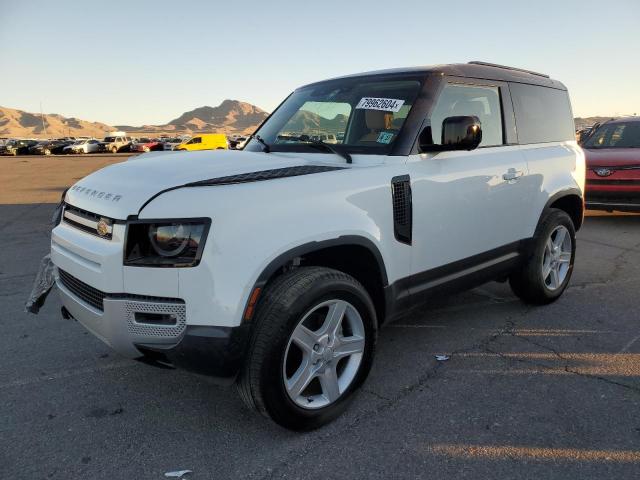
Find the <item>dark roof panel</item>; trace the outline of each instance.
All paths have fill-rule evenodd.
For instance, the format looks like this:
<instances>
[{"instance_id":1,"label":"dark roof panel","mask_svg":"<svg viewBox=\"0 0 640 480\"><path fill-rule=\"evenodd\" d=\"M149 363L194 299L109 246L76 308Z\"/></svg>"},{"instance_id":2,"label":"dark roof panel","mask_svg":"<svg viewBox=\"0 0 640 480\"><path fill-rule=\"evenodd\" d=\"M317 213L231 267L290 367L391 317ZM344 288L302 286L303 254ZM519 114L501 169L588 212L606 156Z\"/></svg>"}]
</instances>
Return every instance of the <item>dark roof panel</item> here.
<instances>
[{"instance_id":1,"label":"dark roof panel","mask_svg":"<svg viewBox=\"0 0 640 480\"><path fill-rule=\"evenodd\" d=\"M438 74L457 77L470 78L530 84L566 90L566 87L559 81L551 79L546 75L519 69L483 63L476 63L436 65L400 68L372 71L338 77L329 80L335 80L345 78L351 78L363 76L421 73L426 75L431 74ZM315 82L309 85L312 85L319 82Z\"/></svg>"}]
</instances>

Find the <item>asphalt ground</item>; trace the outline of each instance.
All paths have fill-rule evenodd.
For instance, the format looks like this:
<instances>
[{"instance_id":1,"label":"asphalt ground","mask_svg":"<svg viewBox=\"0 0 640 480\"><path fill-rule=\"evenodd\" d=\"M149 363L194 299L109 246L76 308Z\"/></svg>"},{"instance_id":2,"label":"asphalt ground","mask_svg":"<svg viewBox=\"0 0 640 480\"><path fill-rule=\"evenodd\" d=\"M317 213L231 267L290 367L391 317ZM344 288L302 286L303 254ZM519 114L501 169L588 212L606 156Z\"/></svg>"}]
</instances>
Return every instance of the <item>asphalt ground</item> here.
<instances>
[{"instance_id":1,"label":"asphalt ground","mask_svg":"<svg viewBox=\"0 0 640 480\"><path fill-rule=\"evenodd\" d=\"M435 302L381 330L376 359L369 379L344 416L320 430L303 434L289 432L245 409L232 388L213 385L208 379L176 370L162 370L119 357L75 322L62 319L55 292L37 317L22 311L41 257L48 251L52 204L33 201L0 204L0 326L0 479L161 479L167 471L190 469L192 479L282 478L305 479L404 478L449 479L640 479L640 216L603 215L588 218L578 236L578 252L572 283L560 301L546 307L528 307L518 301L505 284L495 283ZM435 354L447 354L450 360L437 362Z\"/></svg>"},{"instance_id":2,"label":"asphalt ground","mask_svg":"<svg viewBox=\"0 0 640 480\"><path fill-rule=\"evenodd\" d=\"M134 154L130 153L105 154L88 154L39 156L35 155L0 156L0 205L15 204L28 204L59 201L61 193L69 186L97 169L119 162L124 161Z\"/></svg>"}]
</instances>

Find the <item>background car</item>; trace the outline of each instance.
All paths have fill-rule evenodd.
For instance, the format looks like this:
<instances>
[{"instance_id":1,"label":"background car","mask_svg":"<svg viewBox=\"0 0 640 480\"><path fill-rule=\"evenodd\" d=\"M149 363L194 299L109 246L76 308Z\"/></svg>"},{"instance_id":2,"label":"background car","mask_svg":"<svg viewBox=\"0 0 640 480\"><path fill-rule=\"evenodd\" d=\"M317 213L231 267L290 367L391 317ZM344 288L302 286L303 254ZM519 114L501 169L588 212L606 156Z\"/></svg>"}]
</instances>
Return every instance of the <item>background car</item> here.
<instances>
[{"instance_id":1,"label":"background car","mask_svg":"<svg viewBox=\"0 0 640 480\"><path fill-rule=\"evenodd\" d=\"M69 139L62 139L60 140L59 140L56 146L55 146L51 149L51 153L56 155L63 154L64 152L64 148L74 143L77 140Z\"/></svg>"},{"instance_id":2,"label":"background car","mask_svg":"<svg viewBox=\"0 0 640 480\"><path fill-rule=\"evenodd\" d=\"M70 144L72 142L60 140L46 140L38 142L35 146L30 147L29 152L30 154L39 155L49 155L58 153L62 153L62 148Z\"/></svg>"},{"instance_id":3,"label":"background car","mask_svg":"<svg viewBox=\"0 0 640 480\"><path fill-rule=\"evenodd\" d=\"M91 153L98 153L100 150L100 142L95 139L85 139L79 140L63 148L63 152L66 153L84 154Z\"/></svg>"},{"instance_id":4,"label":"background car","mask_svg":"<svg viewBox=\"0 0 640 480\"><path fill-rule=\"evenodd\" d=\"M155 139L143 138L136 142L131 144L130 151L135 152L139 152L160 151L164 150L164 145L159 139Z\"/></svg>"},{"instance_id":5,"label":"background car","mask_svg":"<svg viewBox=\"0 0 640 480\"><path fill-rule=\"evenodd\" d=\"M187 150L191 151L200 150L227 149L229 148L227 137L223 134L201 134L195 136L189 140L183 142L175 147L174 150Z\"/></svg>"},{"instance_id":6,"label":"background car","mask_svg":"<svg viewBox=\"0 0 640 480\"><path fill-rule=\"evenodd\" d=\"M36 140L11 140L1 147L0 148L0 155L21 155L28 154L30 148L39 142Z\"/></svg>"},{"instance_id":7,"label":"background car","mask_svg":"<svg viewBox=\"0 0 640 480\"><path fill-rule=\"evenodd\" d=\"M162 140L164 141L162 142L164 150L173 150L185 140L181 138L167 138Z\"/></svg>"},{"instance_id":8,"label":"background car","mask_svg":"<svg viewBox=\"0 0 640 480\"><path fill-rule=\"evenodd\" d=\"M586 184L586 206L590 209L605 210L640 211L640 117L627 117L605 122L592 132L583 145L587 165Z\"/></svg>"},{"instance_id":9,"label":"background car","mask_svg":"<svg viewBox=\"0 0 640 480\"><path fill-rule=\"evenodd\" d=\"M119 152L128 151L132 142L131 137L118 135L119 136L108 136L103 139L103 141L99 142L99 151L102 152L118 153Z\"/></svg>"}]
</instances>

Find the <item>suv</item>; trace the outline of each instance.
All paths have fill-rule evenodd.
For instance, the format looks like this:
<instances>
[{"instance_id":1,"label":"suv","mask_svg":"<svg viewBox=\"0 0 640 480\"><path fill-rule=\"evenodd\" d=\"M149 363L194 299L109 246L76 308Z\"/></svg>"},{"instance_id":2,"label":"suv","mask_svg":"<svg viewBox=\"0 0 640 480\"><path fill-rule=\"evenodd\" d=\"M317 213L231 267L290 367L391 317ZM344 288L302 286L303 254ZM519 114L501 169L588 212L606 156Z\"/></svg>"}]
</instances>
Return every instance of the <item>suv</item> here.
<instances>
[{"instance_id":1,"label":"suv","mask_svg":"<svg viewBox=\"0 0 640 480\"><path fill-rule=\"evenodd\" d=\"M122 151L126 151L131 144L133 140L129 137L123 136L109 136L105 137L103 141L99 143L99 151L104 152L116 153Z\"/></svg>"},{"instance_id":2,"label":"suv","mask_svg":"<svg viewBox=\"0 0 640 480\"><path fill-rule=\"evenodd\" d=\"M608 121L602 124L592 132L583 145L585 153L587 170L586 181L586 205L588 209L606 210L611 211L615 210L640 212L640 117L627 117Z\"/></svg>"},{"instance_id":3,"label":"suv","mask_svg":"<svg viewBox=\"0 0 640 480\"><path fill-rule=\"evenodd\" d=\"M575 234L583 220L584 157L575 140L571 109L566 87L544 75L505 67L475 63L366 73L310 84L295 90L259 128L242 151L173 153L171 162L161 158L112 165L79 181L65 193L61 222L53 229L51 250L65 317L75 319L124 356L186 368L236 385L244 403L287 428L304 430L318 427L339 415L365 380L373 360L379 326L437 295L476 286L491 280L508 280L517 296L532 305L554 302L568 286L575 255ZM338 144L328 144L311 138L319 123L344 134Z\"/></svg>"}]
</instances>

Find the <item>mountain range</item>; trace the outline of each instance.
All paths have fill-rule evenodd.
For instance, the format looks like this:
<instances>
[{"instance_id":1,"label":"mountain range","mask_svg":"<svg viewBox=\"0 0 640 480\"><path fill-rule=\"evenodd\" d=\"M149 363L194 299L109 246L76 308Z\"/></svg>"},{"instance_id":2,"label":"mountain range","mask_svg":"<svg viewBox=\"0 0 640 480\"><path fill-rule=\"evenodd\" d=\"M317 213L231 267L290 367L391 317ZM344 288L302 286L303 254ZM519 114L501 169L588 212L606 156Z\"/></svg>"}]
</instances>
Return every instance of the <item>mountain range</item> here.
<instances>
[{"instance_id":1,"label":"mountain range","mask_svg":"<svg viewBox=\"0 0 640 480\"><path fill-rule=\"evenodd\" d=\"M115 129L138 134L158 134L162 133L191 134L198 132L204 132L234 134L245 134L252 133L259 124L268 116L267 112L249 103L226 99L218 107L204 106L186 112L164 125L144 125L139 127L124 125L116 125Z\"/></svg>"},{"instance_id":2,"label":"mountain range","mask_svg":"<svg viewBox=\"0 0 640 480\"><path fill-rule=\"evenodd\" d=\"M218 107L204 106L184 113L166 124L160 125L145 125L141 126L117 125L113 126L98 122L90 122L73 117L68 118L58 114L37 114L0 106L0 137L18 137L32 138L78 136L103 137L109 132L117 130L125 131L133 135L192 134L199 132L235 134L250 134L268 116L267 112L249 103L226 99Z\"/></svg>"},{"instance_id":3,"label":"mountain range","mask_svg":"<svg viewBox=\"0 0 640 480\"><path fill-rule=\"evenodd\" d=\"M112 126L99 122L91 122L72 117L68 118L58 114L46 114L42 115L0 106L0 137L35 138L49 137L80 136L103 137L109 132L116 130L126 131L133 136L148 136L164 134L174 135L193 134L200 132L213 132L229 134L250 134L268 116L267 112L249 103L226 99L217 107L205 106L193 109L162 125L145 125L141 126L119 125ZM332 119L327 119L308 111L300 110L286 125L285 130L291 132L314 131L336 132L344 131L348 117L339 115ZM611 117L574 118L577 129L610 119Z\"/></svg>"},{"instance_id":4,"label":"mountain range","mask_svg":"<svg viewBox=\"0 0 640 480\"><path fill-rule=\"evenodd\" d=\"M104 136L106 132L112 131L114 127L98 122L90 122L73 117L68 118L58 114L46 114L42 115L4 107L0 107L0 137L24 137L31 138L75 136L85 136L100 137ZM43 119L46 130L43 127Z\"/></svg>"}]
</instances>

